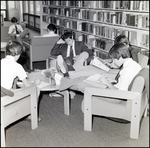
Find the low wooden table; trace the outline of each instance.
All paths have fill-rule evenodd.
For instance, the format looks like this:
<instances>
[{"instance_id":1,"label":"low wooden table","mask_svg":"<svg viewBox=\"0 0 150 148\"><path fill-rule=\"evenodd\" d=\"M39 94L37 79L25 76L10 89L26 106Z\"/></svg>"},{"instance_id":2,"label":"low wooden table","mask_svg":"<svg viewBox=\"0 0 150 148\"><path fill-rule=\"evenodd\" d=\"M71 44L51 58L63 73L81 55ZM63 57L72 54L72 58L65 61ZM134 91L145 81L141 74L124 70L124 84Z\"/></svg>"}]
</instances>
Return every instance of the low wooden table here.
<instances>
[{"instance_id":1,"label":"low wooden table","mask_svg":"<svg viewBox=\"0 0 150 148\"><path fill-rule=\"evenodd\" d=\"M63 97L64 95L64 114L69 115L69 92L67 90L59 92L61 91L59 91L59 87L58 85L54 86L50 86L49 81L49 79L41 73L43 71L33 71L35 72L28 73L28 79L30 82L34 82L36 79L40 79L41 83L38 85L37 86L37 96L39 97L41 91L55 91L57 93L62 95Z\"/></svg>"}]
</instances>

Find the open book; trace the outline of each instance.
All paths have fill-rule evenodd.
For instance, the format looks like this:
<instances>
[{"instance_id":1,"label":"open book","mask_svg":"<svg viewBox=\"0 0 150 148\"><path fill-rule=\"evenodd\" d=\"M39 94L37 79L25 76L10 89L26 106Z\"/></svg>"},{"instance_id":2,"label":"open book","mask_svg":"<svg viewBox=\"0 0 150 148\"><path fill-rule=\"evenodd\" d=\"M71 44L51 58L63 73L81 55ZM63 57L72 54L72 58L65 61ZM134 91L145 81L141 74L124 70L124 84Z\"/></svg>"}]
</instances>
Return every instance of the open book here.
<instances>
[{"instance_id":1,"label":"open book","mask_svg":"<svg viewBox=\"0 0 150 148\"><path fill-rule=\"evenodd\" d=\"M98 57L93 57L95 58L91 61L91 65L95 66L107 72L111 69L102 62L101 61Z\"/></svg>"},{"instance_id":2,"label":"open book","mask_svg":"<svg viewBox=\"0 0 150 148\"><path fill-rule=\"evenodd\" d=\"M88 83L94 86L103 88L107 88L107 86L100 81L99 78L103 76L99 74L95 74L90 76L84 80L82 81Z\"/></svg>"}]
</instances>

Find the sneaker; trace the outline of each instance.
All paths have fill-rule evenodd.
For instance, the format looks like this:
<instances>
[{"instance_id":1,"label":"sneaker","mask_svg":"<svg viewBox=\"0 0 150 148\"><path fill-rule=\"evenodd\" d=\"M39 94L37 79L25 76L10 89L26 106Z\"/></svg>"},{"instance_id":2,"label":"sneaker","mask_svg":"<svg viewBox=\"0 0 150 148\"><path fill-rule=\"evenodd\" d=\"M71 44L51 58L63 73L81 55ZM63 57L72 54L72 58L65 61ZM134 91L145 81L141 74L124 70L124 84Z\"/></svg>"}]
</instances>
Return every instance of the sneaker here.
<instances>
[{"instance_id":1,"label":"sneaker","mask_svg":"<svg viewBox=\"0 0 150 148\"><path fill-rule=\"evenodd\" d=\"M55 93L49 93L49 96L52 97L62 97L62 95Z\"/></svg>"},{"instance_id":2,"label":"sneaker","mask_svg":"<svg viewBox=\"0 0 150 148\"><path fill-rule=\"evenodd\" d=\"M56 66L58 71L59 73L59 71L63 74L67 73L68 71L68 69L66 63L64 61L62 56L60 54L57 58L57 60L56 65L58 66Z\"/></svg>"},{"instance_id":3,"label":"sneaker","mask_svg":"<svg viewBox=\"0 0 150 148\"><path fill-rule=\"evenodd\" d=\"M76 94L74 91L70 91L69 94L70 94L70 98L73 99L74 99L74 98Z\"/></svg>"}]
</instances>

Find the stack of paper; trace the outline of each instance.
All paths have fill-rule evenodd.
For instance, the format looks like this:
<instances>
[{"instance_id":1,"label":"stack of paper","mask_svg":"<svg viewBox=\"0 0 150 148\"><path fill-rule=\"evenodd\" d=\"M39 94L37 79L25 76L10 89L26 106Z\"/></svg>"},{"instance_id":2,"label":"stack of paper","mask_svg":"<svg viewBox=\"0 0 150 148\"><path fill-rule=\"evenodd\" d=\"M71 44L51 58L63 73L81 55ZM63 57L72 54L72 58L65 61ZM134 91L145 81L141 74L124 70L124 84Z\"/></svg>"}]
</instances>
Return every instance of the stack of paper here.
<instances>
[{"instance_id":1,"label":"stack of paper","mask_svg":"<svg viewBox=\"0 0 150 148\"><path fill-rule=\"evenodd\" d=\"M84 80L82 81L85 82L97 87L105 88L108 87L99 80L101 76L102 77L103 76L99 74L95 74L91 76L90 76Z\"/></svg>"}]
</instances>

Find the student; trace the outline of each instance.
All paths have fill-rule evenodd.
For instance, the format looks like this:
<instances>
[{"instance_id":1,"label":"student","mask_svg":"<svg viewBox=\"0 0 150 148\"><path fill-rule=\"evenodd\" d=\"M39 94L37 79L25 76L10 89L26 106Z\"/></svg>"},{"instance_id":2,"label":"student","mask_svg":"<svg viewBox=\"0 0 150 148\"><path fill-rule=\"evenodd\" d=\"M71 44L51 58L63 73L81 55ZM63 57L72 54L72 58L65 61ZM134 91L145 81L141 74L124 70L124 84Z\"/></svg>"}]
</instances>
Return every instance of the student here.
<instances>
[{"instance_id":1,"label":"student","mask_svg":"<svg viewBox=\"0 0 150 148\"><path fill-rule=\"evenodd\" d=\"M11 88L12 90L12 86L15 78L18 77L23 83L25 87L26 87L30 85L27 81L27 75L24 69L20 64L16 62L19 58L23 50L23 47L19 42L10 40L7 44L6 47L6 56L5 58L1 60L1 86L5 88L10 90Z\"/></svg>"},{"instance_id":2,"label":"student","mask_svg":"<svg viewBox=\"0 0 150 148\"><path fill-rule=\"evenodd\" d=\"M8 33L10 36L12 40L20 42L22 45L23 43L22 39L25 38L25 37L27 34L30 40L30 34L28 30L23 30L23 29L19 23L18 25L18 21L16 17L12 17L11 20L12 25L9 27Z\"/></svg>"},{"instance_id":3,"label":"student","mask_svg":"<svg viewBox=\"0 0 150 148\"><path fill-rule=\"evenodd\" d=\"M20 56L23 50L23 47L19 42L10 40L7 44L6 47L6 57L3 59L1 59L1 86L5 89L12 90L13 86L13 83L16 78L19 78L23 83L25 87L27 87L31 85L31 83L27 81L27 75L24 69L21 64L20 64L16 62ZM38 121L41 121L41 119L42 118L38 117ZM38 85L36 81L33 83L36 85ZM28 119L30 120L31 118L29 115Z\"/></svg>"},{"instance_id":4,"label":"student","mask_svg":"<svg viewBox=\"0 0 150 148\"><path fill-rule=\"evenodd\" d=\"M57 29L55 25L53 24L49 24L47 27L48 33L43 35L43 37L48 37L59 36L57 33Z\"/></svg>"},{"instance_id":5,"label":"student","mask_svg":"<svg viewBox=\"0 0 150 148\"><path fill-rule=\"evenodd\" d=\"M8 33L13 41L17 41L21 43L23 46L23 38L24 40L27 35L29 37L25 39L31 40L30 39L30 34L28 30L23 30L22 26L19 24L18 25L18 21L16 17L12 17L11 20L12 24L9 28ZM24 48L22 54L21 53L20 57L17 62L26 68L27 57L27 53L25 51L25 47L22 48Z\"/></svg>"},{"instance_id":6,"label":"student","mask_svg":"<svg viewBox=\"0 0 150 148\"><path fill-rule=\"evenodd\" d=\"M105 77L101 77L100 80L101 81L111 89L128 90L128 88L131 82L138 72L142 69L141 66L130 57L130 53L127 46L123 43L116 43L110 50L109 52L109 56L113 59L113 61L118 67L122 67L120 71L117 79L116 78L117 83L113 85L113 84L110 83Z\"/></svg>"},{"instance_id":7,"label":"student","mask_svg":"<svg viewBox=\"0 0 150 148\"><path fill-rule=\"evenodd\" d=\"M138 62L138 52L140 52L140 48L132 48L132 47L127 37L126 36L121 34L122 35L117 36L115 39L114 44L117 43L125 43L128 47L131 57L134 61Z\"/></svg>"},{"instance_id":8,"label":"student","mask_svg":"<svg viewBox=\"0 0 150 148\"><path fill-rule=\"evenodd\" d=\"M72 36L72 33L70 32L65 32L61 37L61 38L54 46L51 51L51 55L54 56L59 56L61 55L63 59L64 59L67 64L68 67L71 72L71 70L73 71L79 69L83 66L84 66L84 62L90 57L93 56L93 52L90 50L88 48L82 41L75 41Z\"/></svg>"}]
</instances>

